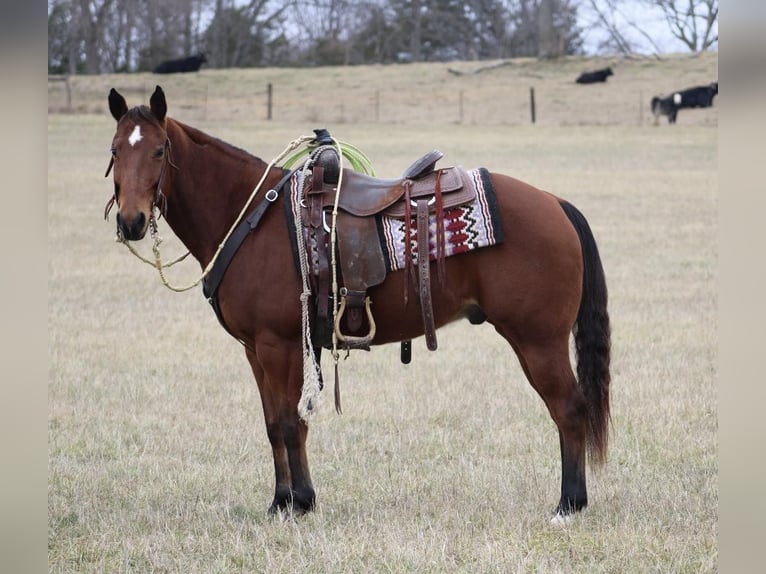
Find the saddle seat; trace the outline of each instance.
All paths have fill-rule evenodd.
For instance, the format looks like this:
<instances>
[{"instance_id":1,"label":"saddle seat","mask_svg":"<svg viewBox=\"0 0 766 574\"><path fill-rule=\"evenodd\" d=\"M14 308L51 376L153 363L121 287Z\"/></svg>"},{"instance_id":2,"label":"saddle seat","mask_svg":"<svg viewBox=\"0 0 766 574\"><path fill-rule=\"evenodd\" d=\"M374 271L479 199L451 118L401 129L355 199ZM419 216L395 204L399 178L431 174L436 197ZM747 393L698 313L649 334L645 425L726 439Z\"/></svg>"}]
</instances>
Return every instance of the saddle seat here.
<instances>
[{"instance_id":1,"label":"saddle seat","mask_svg":"<svg viewBox=\"0 0 766 574\"><path fill-rule=\"evenodd\" d=\"M471 185L467 185L467 176L460 166L452 166L429 172L416 178L403 177L394 179L383 179L369 176L353 170L344 168L342 176L342 187L338 203L339 209L358 217L367 217L379 214L390 217L403 218L405 214L404 196L408 185L410 198L413 202L424 197L430 198L434 196L436 185L436 178L439 177L445 208L470 202L475 198L475 191ZM322 191L322 208L333 208L335 201L336 185L324 183Z\"/></svg>"}]
</instances>

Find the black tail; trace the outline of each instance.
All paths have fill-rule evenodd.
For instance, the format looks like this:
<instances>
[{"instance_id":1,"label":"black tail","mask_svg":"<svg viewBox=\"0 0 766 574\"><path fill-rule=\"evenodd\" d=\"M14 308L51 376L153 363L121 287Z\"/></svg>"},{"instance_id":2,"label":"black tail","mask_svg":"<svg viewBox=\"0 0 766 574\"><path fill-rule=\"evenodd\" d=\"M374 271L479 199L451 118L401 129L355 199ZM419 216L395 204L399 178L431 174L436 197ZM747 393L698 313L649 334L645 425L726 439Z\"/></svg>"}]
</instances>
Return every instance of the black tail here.
<instances>
[{"instance_id":1,"label":"black tail","mask_svg":"<svg viewBox=\"0 0 766 574\"><path fill-rule=\"evenodd\" d=\"M604 462L606 458L610 417L610 397L609 393L610 377L610 323L607 308L608 295L605 277L598 249L594 237L586 219L578 209L566 201L561 200L560 204L578 234L582 250L584 267L582 296L577 318L573 330L577 360L577 374L579 384L586 397L589 411L588 448L591 461L597 463Z\"/></svg>"}]
</instances>

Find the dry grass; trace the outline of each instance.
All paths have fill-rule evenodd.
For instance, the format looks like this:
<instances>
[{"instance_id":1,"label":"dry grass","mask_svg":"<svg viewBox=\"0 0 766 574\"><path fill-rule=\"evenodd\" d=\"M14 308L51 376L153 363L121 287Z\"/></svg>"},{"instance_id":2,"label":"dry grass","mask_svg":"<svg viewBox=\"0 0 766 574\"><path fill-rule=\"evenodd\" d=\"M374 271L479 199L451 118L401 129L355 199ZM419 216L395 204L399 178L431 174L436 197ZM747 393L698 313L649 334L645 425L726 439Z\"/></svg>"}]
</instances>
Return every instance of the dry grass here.
<instances>
[{"instance_id":1,"label":"dry grass","mask_svg":"<svg viewBox=\"0 0 766 574\"><path fill-rule=\"evenodd\" d=\"M50 115L48 124L49 380L49 567L51 572L496 572L706 572L718 569L717 391L717 108L680 113L678 126L655 128L621 120L609 125L538 124L456 125L448 117L425 128L404 113L390 125L318 118L319 124L299 113L269 123L241 112L248 95L239 85L258 85L267 72L292 85L313 81L313 71L206 71L232 108L226 116L209 92L206 119L194 107L176 108L187 78L162 78L172 114L269 160L295 137L322 125L368 152L381 176L395 176L421 152L439 146L448 162L503 171L571 199L588 216L600 245L609 283L613 336L613 432L609 465L589 475L591 507L566 531L549 526L548 516L559 496L558 435L540 400L526 382L509 347L488 328L457 324L439 331L440 351L428 354L422 340L415 341L411 366L400 365L396 345L355 353L340 365L345 415L335 416L329 395L313 423L308 446L319 503L316 513L295 521L268 518L265 511L273 491L273 470L258 394L240 347L223 332L199 291L177 295L162 288L154 272L112 242L114 224L100 218L112 184L102 177L114 124L105 111L108 86L136 80L132 77L83 78L98 97L99 115ZM718 62L678 59L666 77L655 62L625 62L636 74L619 71L606 88L652 82L674 88L684 64L689 78L704 64L704 82ZM444 69L415 68L318 70L339 83L374 84L375 75L417 70L417 79L445 79ZM570 117L591 103L575 86L563 86ZM521 63L498 69L503 75L521 67L544 77L552 64ZM196 275L192 264L172 275L182 282ZM180 249L163 226L168 251ZM575 61L567 75L583 67Z\"/></svg>"}]
</instances>

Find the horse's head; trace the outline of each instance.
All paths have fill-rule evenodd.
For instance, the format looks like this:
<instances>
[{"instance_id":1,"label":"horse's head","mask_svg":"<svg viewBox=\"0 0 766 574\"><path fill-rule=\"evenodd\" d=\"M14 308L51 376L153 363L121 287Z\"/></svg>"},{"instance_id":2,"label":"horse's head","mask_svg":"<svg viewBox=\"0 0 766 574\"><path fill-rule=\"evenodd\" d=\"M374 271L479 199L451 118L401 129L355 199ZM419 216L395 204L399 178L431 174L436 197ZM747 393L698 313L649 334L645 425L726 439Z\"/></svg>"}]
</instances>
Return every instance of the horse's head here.
<instances>
[{"instance_id":1,"label":"horse's head","mask_svg":"<svg viewBox=\"0 0 766 574\"><path fill-rule=\"evenodd\" d=\"M111 146L112 157L106 175L113 166L114 196L107 206L107 213L113 201L117 204L118 212L116 217L118 232L126 240L141 240L146 233L155 206L164 209L164 198L163 187L169 159L169 141L166 129L166 115L167 107L164 93L158 85L150 99L150 107L138 106L129 110L124 97L112 87L108 99L110 112L117 122L117 128Z\"/></svg>"}]
</instances>

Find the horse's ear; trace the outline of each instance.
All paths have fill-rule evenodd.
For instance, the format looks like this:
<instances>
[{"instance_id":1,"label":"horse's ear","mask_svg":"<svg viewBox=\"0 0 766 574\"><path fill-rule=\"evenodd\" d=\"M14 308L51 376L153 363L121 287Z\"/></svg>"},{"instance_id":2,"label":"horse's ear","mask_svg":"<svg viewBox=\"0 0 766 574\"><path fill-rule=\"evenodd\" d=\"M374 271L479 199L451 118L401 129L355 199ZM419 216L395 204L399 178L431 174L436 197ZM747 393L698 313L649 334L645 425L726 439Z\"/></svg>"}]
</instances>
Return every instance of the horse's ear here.
<instances>
[{"instance_id":1,"label":"horse's ear","mask_svg":"<svg viewBox=\"0 0 766 574\"><path fill-rule=\"evenodd\" d=\"M161 124L164 120L167 112L167 106L164 92L158 84L150 99L150 107L153 114Z\"/></svg>"},{"instance_id":2,"label":"horse's ear","mask_svg":"<svg viewBox=\"0 0 766 574\"><path fill-rule=\"evenodd\" d=\"M113 88L112 88L109 93L108 99L110 112L118 123L128 110L126 99Z\"/></svg>"}]
</instances>

